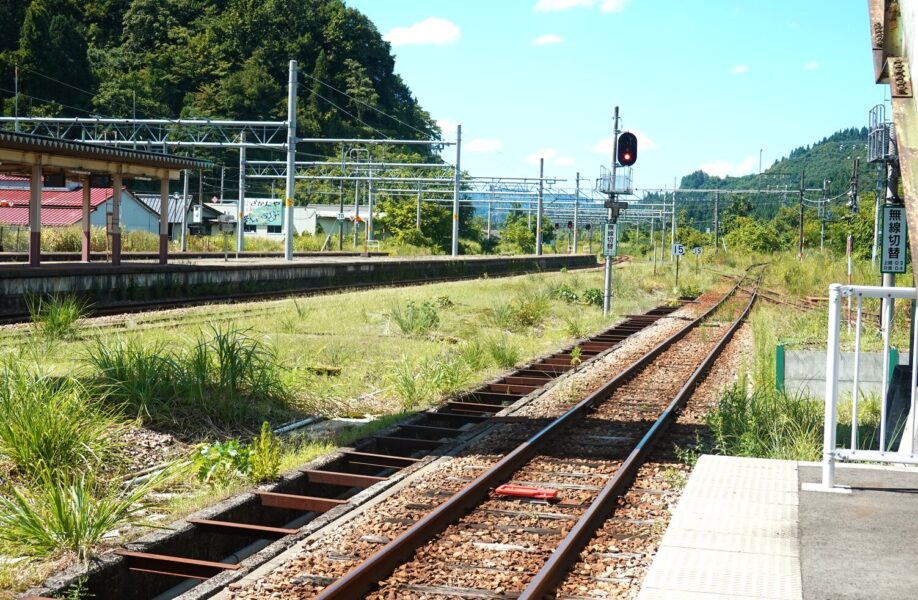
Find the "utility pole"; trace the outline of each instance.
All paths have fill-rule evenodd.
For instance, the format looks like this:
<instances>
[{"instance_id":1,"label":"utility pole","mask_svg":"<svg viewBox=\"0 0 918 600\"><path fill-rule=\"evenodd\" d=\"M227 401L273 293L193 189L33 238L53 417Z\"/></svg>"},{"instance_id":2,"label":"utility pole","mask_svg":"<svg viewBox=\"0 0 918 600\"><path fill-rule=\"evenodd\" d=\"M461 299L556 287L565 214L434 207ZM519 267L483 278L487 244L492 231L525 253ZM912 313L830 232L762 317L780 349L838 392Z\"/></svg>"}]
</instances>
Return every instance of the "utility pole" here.
<instances>
[{"instance_id":1,"label":"utility pole","mask_svg":"<svg viewBox=\"0 0 918 600\"><path fill-rule=\"evenodd\" d=\"M237 232L237 259L239 253L244 251L245 246L244 241L245 192L246 172L246 157L245 136L245 131L241 131L240 136L239 161L239 170L240 172L238 186L237 213L237 222L236 226Z\"/></svg>"},{"instance_id":2,"label":"utility pole","mask_svg":"<svg viewBox=\"0 0 918 600\"><path fill-rule=\"evenodd\" d=\"M577 255L578 249L579 212L580 179L579 171L576 174L576 183L574 205L573 234L573 253Z\"/></svg>"},{"instance_id":3,"label":"utility pole","mask_svg":"<svg viewBox=\"0 0 918 600\"><path fill-rule=\"evenodd\" d=\"M346 151L344 146L342 144L341 180L339 183L339 212L337 216L338 232L338 252L344 251L343 250L344 218L344 206L343 187L344 177L346 177L346 167L345 163L346 159Z\"/></svg>"},{"instance_id":4,"label":"utility pole","mask_svg":"<svg viewBox=\"0 0 918 600\"><path fill-rule=\"evenodd\" d=\"M543 189L544 167L544 158L540 158L540 175L538 187L537 209L536 222L536 256L542 256L542 245L543 241L542 230L543 204Z\"/></svg>"},{"instance_id":5,"label":"utility pole","mask_svg":"<svg viewBox=\"0 0 918 600\"><path fill-rule=\"evenodd\" d=\"M651 213L650 222L650 242L652 253L652 258L654 266L654 276L656 273L656 252L655 225L655 218Z\"/></svg>"},{"instance_id":6,"label":"utility pole","mask_svg":"<svg viewBox=\"0 0 918 600\"><path fill-rule=\"evenodd\" d=\"M716 256L718 253L719 220L719 193L714 191L714 214L713 223L714 245L714 255Z\"/></svg>"},{"instance_id":7,"label":"utility pole","mask_svg":"<svg viewBox=\"0 0 918 600\"><path fill-rule=\"evenodd\" d=\"M367 249L369 246L369 242L373 242L373 224L374 202L373 168L369 168L369 177L367 190L368 200L368 213L366 231L366 235Z\"/></svg>"},{"instance_id":8,"label":"utility pole","mask_svg":"<svg viewBox=\"0 0 918 600\"><path fill-rule=\"evenodd\" d=\"M879 252L880 238L879 221L882 201L885 185L884 181L885 177L885 168L882 162L877 164L877 174L875 186L875 201L874 224L874 232L871 256L871 263L874 270L877 268L877 259Z\"/></svg>"},{"instance_id":9,"label":"utility pole","mask_svg":"<svg viewBox=\"0 0 918 600\"><path fill-rule=\"evenodd\" d=\"M486 238L491 241L491 235L492 213L492 206L493 200L489 197L487 201L487 223Z\"/></svg>"},{"instance_id":10,"label":"utility pole","mask_svg":"<svg viewBox=\"0 0 918 600\"><path fill-rule=\"evenodd\" d=\"M225 170L225 166L221 166L220 171L220 191L219 200L222 204L224 200L224 184Z\"/></svg>"},{"instance_id":11,"label":"utility pole","mask_svg":"<svg viewBox=\"0 0 918 600\"><path fill-rule=\"evenodd\" d=\"M355 250L358 246L359 240L359 190L359 179L355 175L355 192L354 199L355 211L353 233L353 243ZM359 174L359 169L357 173Z\"/></svg>"},{"instance_id":12,"label":"utility pole","mask_svg":"<svg viewBox=\"0 0 918 600\"><path fill-rule=\"evenodd\" d=\"M14 130L17 134L20 132L19 115L19 104L18 67L18 63L14 67L14 113L15 117L14 126Z\"/></svg>"},{"instance_id":13,"label":"utility pole","mask_svg":"<svg viewBox=\"0 0 918 600\"><path fill-rule=\"evenodd\" d=\"M188 227L187 218L188 206L187 201L189 189L189 171L186 169L184 170L183 193L180 206L184 209L181 218L181 252L187 252L187 231ZM161 207L161 210L169 211L168 202L165 207Z\"/></svg>"},{"instance_id":14,"label":"utility pole","mask_svg":"<svg viewBox=\"0 0 918 600\"><path fill-rule=\"evenodd\" d=\"M804 172L801 170L799 193L799 224L798 247L798 260L802 261L803 257L804 241Z\"/></svg>"},{"instance_id":15,"label":"utility pole","mask_svg":"<svg viewBox=\"0 0 918 600\"><path fill-rule=\"evenodd\" d=\"M456 157L455 162L455 171L453 205L452 240L451 250L452 256L458 256L459 222L459 201L461 182L461 169L460 165L461 155L461 142L462 132L461 125L457 125Z\"/></svg>"},{"instance_id":16,"label":"utility pole","mask_svg":"<svg viewBox=\"0 0 918 600\"><path fill-rule=\"evenodd\" d=\"M824 179L823 182L823 193L822 202L820 206L821 219L820 234L820 251L824 251L825 231L825 225L827 216L828 202L828 197L827 186L830 180Z\"/></svg>"},{"instance_id":17,"label":"utility pole","mask_svg":"<svg viewBox=\"0 0 918 600\"><path fill-rule=\"evenodd\" d=\"M672 205L671 224L670 222L671 230L671 244L675 244L676 236L676 190L675 188L676 182L674 177L674 187L672 195ZM671 261L675 259L675 257L671 251Z\"/></svg>"},{"instance_id":18,"label":"utility pole","mask_svg":"<svg viewBox=\"0 0 918 600\"><path fill-rule=\"evenodd\" d=\"M294 208L293 204L295 191L296 147L297 140L296 134L297 88L297 61L292 59L289 63L288 94L288 121L286 186L285 203L285 258L288 262L293 260Z\"/></svg>"}]
</instances>

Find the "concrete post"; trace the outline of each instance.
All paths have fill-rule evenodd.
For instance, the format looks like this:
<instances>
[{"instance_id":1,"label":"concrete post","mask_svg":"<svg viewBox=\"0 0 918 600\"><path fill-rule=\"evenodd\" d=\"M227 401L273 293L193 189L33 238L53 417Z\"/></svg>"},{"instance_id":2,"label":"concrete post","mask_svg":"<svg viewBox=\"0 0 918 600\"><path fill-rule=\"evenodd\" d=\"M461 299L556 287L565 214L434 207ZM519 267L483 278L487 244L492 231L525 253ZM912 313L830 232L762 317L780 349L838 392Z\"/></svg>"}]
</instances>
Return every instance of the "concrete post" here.
<instances>
[{"instance_id":1,"label":"concrete post","mask_svg":"<svg viewBox=\"0 0 918 600\"><path fill-rule=\"evenodd\" d=\"M187 219L188 207L187 200L189 192L189 170L184 170L183 194L181 204L183 211L181 223L181 252L187 252L187 232L188 226Z\"/></svg>"},{"instance_id":2,"label":"concrete post","mask_svg":"<svg viewBox=\"0 0 918 600\"><path fill-rule=\"evenodd\" d=\"M367 221L366 238L368 243L373 241L373 224L374 202L373 172L371 168L369 172L368 191L368 210Z\"/></svg>"},{"instance_id":3,"label":"concrete post","mask_svg":"<svg viewBox=\"0 0 918 600\"><path fill-rule=\"evenodd\" d=\"M121 262L121 252L122 248L121 243L120 220L122 189L123 185L122 180L122 175L119 171L112 175L113 196L112 200L112 265L119 265Z\"/></svg>"},{"instance_id":4,"label":"concrete post","mask_svg":"<svg viewBox=\"0 0 918 600\"><path fill-rule=\"evenodd\" d=\"M461 125L457 125L457 132L456 151L453 198L452 233L451 253L453 257L458 255L459 223L459 200L461 184L461 167L460 163L461 159Z\"/></svg>"},{"instance_id":5,"label":"concrete post","mask_svg":"<svg viewBox=\"0 0 918 600\"><path fill-rule=\"evenodd\" d=\"M289 64L288 95L288 127L287 150L287 167L284 221L285 229L285 260L292 261L293 257L294 213L293 201L294 197L296 149L296 121L297 99L297 61L291 60Z\"/></svg>"},{"instance_id":6,"label":"concrete post","mask_svg":"<svg viewBox=\"0 0 918 600\"><path fill-rule=\"evenodd\" d=\"M244 241L245 194L246 182L246 148L240 145L239 152L239 171L240 173L238 186L237 215L236 231L237 235L237 254L244 251L245 246ZM245 132L240 132L240 142L245 144Z\"/></svg>"},{"instance_id":7,"label":"concrete post","mask_svg":"<svg viewBox=\"0 0 918 600\"><path fill-rule=\"evenodd\" d=\"M538 187L538 189L536 223L536 255L541 257L543 238L542 234L543 212L543 189L544 167L544 158L540 158L540 177Z\"/></svg>"},{"instance_id":8,"label":"concrete post","mask_svg":"<svg viewBox=\"0 0 918 600\"><path fill-rule=\"evenodd\" d=\"M90 262L90 216L91 198L90 177L86 176L81 179L82 191L82 225L81 248L81 261L85 263Z\"/></svg>"},{"instance_id":9,"label":"concrete post","mask_svg":"<svg viewBox=\"0 0 918 600\"><path fill-rule=\"evenodd\" d=\"M30 237L29 242L29 266L40 266L41 211L41 194L43 185L42 174L42 166L40 164L32 166L31 174L30 187L29 220Z\"/></svg>"},{"instance_id":10,"label":"concrete post","mask_svg":"<svg viewBox=\"0 0 918 600\"><path fill-rule=\"evenodd\" d=\"M159 264L165 265L168 261L168 254L169 198L169 179L167 173L160 179L160 202L161 206L160 223L159 258Z\"/></svg>"}]
</instances>

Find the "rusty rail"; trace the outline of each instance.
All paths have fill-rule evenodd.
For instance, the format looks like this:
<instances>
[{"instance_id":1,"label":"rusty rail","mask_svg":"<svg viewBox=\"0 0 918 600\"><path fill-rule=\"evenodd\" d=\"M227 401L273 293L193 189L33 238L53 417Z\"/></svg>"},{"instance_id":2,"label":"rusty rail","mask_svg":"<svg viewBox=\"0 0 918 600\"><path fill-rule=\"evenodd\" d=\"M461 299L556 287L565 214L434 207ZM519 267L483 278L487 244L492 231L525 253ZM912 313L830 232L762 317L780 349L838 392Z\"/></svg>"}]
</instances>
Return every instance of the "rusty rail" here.
<instances>
[{"instance_id":1,"label":"rusty rail","mask_svg":"<svg viewBox=\"0 0 918 600\"><path fill-rule=\"evenodd\" d=\"M344 600L362 597L373 588L375 584L391 574L399 565L408 560L416 550L439 534L485 498L493 488L507 480L537 453L539 445L560 429L589 411L593 406L608 399L614 391L715 312L738 290L741 280L716 304L630 365L622 372L506 455L502 459L369 558L327 587L317 596L317 600ZM627 460L635 473L639 459L649 451L650 444L665 427L658 420ZM679 405L673 402L661 417L667 425ZM627 479L627 475L617 476L608 483L619 489ZM586 533L580 533L576 539L567 544L574 549ZM707 360L693 375L693 380L709 364ZM596 521L602 510L592 511L591 523ZM680 397L685 394L692 382L680 390ZM752 301L740 318L745 318ZM579 528L583 532L587 531L585 523ZM735 322L730 331L739 326ZM609 498L611 492L603 494ZM556 576L554 571L549 575Z\"/></svg>"}]
</instances>

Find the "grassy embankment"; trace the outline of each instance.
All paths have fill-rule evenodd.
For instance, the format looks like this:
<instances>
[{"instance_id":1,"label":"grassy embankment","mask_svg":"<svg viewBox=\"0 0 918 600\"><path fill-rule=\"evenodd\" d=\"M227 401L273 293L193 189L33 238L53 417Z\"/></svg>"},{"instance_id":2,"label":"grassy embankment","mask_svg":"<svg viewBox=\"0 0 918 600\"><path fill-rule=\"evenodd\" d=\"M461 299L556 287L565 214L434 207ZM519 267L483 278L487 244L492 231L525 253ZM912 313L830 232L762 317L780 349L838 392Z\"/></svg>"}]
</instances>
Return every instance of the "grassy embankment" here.
<instances>
[{"instance_id":1,"label":"grassy embankment","mask_svg":"<svg viewBox=\"0 0 918 600\"><path fill-rule=\"evenodd\" d=\"M0 331L0 540L0 589L17 590L65 564L139 532L138 525L168 521L306 461L510 367L607 325L621 314L638 312L676 297L671 272L652 276L649 263L642 261L616 268L612 318L605 319L592 299L602 284L602 271L546 274L366 291L93 320L79 319L80 309L71 302L35 302L35 325ZM280 440L257 433L264 420L274 425L315 412L330 416L380 416L362 429L311 439L290 437ZM129 440L150 430L174 436L180 459L161 475L139 485L122 485L138 467ZM707 288L718 279L713 274L685 272L681 279L683 290Z\"/></svg>"},{"instance_id":2,"label":"grassy embankment","mask_svg":"<svg viewBox=\"0 0 918 600\"><path fill-rule=\"evenodd\" d=\"M779 343L792 350L804 349L825 351L827 335L827 308L825 303L815 310L803 310L761 300L754 311L750 321L754 344L752 355L740 371L738 382L725 395L709 419L712 439L701 444L703 450L713 450L722 454L783 459L817 460L821 458L824 415L823 399L807 397L801 394L778 392L775 388L775 346ZM829 284L847 281L845 259L819 253L809 253L801 263L791 252L757 259L770 262L762 285L764 289L780 293L783 300L798 304L806 297L827 297ZM859 443L876 442L876 430L879 425L879 397L867 395L860 397L858 405ZM882 343L877 316L879 309L879 300L865 300L861 351L881 351ZM838 440L843 445L850 439L851 397L843 393L840 403ZM901 348L908 348L908 311L901 307L896 313L892 344ZM859 261L854 264L853 280L855 284L878 285L879 275L872 270L869 261ZM854 350L854 327L850 335L843 323L841 330L842 350ZM900 285L910 285L911 273L900 276Z\"/></svg>"}]
</instances>

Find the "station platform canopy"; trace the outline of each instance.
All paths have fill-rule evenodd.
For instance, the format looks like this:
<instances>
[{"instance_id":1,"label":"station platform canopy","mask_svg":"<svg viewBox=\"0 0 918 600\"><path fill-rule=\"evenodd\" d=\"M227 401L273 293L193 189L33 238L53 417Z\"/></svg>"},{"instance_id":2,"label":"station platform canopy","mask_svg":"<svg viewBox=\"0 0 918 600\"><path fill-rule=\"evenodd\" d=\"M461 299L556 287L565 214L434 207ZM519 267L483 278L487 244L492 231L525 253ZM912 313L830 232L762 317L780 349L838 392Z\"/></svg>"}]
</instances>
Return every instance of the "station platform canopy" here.
<instances>
[{"instance_id":1,"label":"station platform canopy","mask_svg":"<svg viewBox=\"0 0 918 600\"><path fill-rule=\"evenodd\" d=\"M63 186L68 180L82 182L84 191L82 257L86 263L89 259L89 216L92 188L107 187L121 190L126 179L159 180L162 205L168 206L169 180L178 179L183 170L198 170L211 166L208 161L185 157L119 148L28 134L0 131L0 173L25 176L30 179L29 226L29 265L40 266L41 212L41 192L43 187ZM115 193L109 232L112 237L112 264L120 263L121 246L119 218L119 194ZM168 212L161 210L160 222L159 262L164 265L168 259Z\"/></svg>"}]
</instances>

